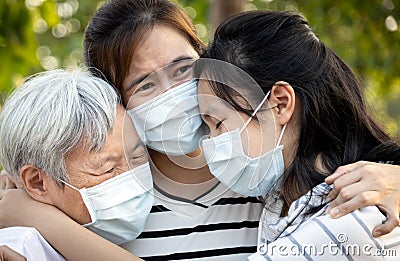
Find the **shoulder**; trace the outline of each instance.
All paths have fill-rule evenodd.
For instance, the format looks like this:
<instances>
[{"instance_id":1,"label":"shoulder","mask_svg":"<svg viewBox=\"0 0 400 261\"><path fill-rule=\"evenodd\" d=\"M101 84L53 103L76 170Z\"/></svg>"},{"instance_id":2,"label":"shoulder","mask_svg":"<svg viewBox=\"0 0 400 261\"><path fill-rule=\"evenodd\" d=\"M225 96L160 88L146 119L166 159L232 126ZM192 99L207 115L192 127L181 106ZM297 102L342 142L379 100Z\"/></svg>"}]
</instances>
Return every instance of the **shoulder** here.
<instances>
[{"instance_id":1,"label":"shoulder","mask_svg":"<svg viewBox=\"0 0 400 261\"><path fill-rule=\"evenodd\" d=\"M340 260L347 256L351 256L358 260L367 260L372 257L383 256L382 251L400 251L400 228L398 227L390 234L378 238L374 238L371 233L374 227L382 223L386 219L376 206L364 207L337 219L333 219L328 215L324 214L324 208L317 212L311 215L302 215L302 210L306 209L304 204L310 204L312 208L317 205L321 198L317 199L305 200L306 196L310 197L310 192L291 205L291 213L288 217L282 218L274 224L268 224L260 233L265 232L267 236L269 231L279 225L278 238L267 238L263 242L259 242L258 253L251 256L250 260L260 260L256 258L272 258L273 260L293 254L297 257L308 257L314 260L322 260L333 256ZM319 185L313 189L314 196L320 194L329 188L324 185Z\"/></svg>"},{"instance_id":2,"label":"shoulder","mask_svg":"<svg viewBox=\"0 0 400 261\"><path fill-rule=\"evenodd\" d=\"M11 243L16 241L20 242L37 239L41 237L40 233L34 228L30 227L8 227L10 228L6 228L0 229L0 238L1 238L0 242L4 244L4 242L9 242Z\"/></svg>"}]
</instances>

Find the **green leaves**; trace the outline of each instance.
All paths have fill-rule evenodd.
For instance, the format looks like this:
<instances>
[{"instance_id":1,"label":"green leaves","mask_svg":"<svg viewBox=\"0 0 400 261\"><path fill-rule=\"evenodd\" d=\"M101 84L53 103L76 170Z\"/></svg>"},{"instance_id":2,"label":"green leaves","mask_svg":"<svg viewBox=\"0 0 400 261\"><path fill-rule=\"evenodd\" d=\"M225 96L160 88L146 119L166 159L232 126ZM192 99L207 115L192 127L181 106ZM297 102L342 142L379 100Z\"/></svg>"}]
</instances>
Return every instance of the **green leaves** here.
<instances>
[{"instance_id":1,"label":"green leaves","mask_svg":"<svg viewBox=\"0 0 400 261\"><path fill-rule=\"evenodd\" d=\"M316 33L327 45L338 53L362 78L365 82L367 87L367 97L372 109L384 123L391 133L400 137L400 2L392 0L372 0L367 3L362 0L343 1L329 0L248 0L245 9L252 9L292 10L299 12L305 16ZM68 0L56 1L34 0L0 0L0 95L4 96L18 82L29 75L42 70L60 67L74 67L82 63L82 37L84 29L90 18L101 1L88 1ZM211 36L210 17L211 1L185 0L174 0L181 4L192 19L202 40L208 42ZM225 0L227 6L232 1Z\"/></svg>"},{"instance_id":2,"label":"green leaves","mask_svg":"<svg viewBox=\"0 0 400 261\"><path fill-rule=\"evenodd\" d=\"M1 63L0 78L0 92L6 92L12 88L14 80L20 77L20 75L25 75L30 73L32 68L37 67L38 62L34 55L37 45L36 36L32 29L33 22L30 12L26 7L24 1L9 1L1 0L0 7L0 59Z\"/></svg>"}]
</instances>

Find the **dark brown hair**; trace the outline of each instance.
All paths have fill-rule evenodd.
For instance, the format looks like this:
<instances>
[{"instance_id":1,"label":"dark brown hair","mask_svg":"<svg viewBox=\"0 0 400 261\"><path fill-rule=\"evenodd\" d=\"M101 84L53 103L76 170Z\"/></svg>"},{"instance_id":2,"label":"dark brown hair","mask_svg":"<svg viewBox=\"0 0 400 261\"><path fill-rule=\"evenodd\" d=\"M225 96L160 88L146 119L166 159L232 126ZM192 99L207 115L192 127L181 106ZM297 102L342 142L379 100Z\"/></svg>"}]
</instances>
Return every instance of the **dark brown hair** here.
<instances>
[{"instance_id":1,"label":"dark brown hair","mask_svg":"<svg viewBox=\"0 0 400 261\"><path fill-rule=\"evenodd\" d=\"M97 11L87 27L84 36L84 57L86 65L88 66L92 73L110 82L116 89L120 90L129 70L131 59L138 45L143 38L155 25L160 24L166 25L171 27L182 33L193 47L200 55L203 50L204 45L197 36L195 29L191 20L178 5L167 0L110 0Z\"/></svg>"}]
</instances>

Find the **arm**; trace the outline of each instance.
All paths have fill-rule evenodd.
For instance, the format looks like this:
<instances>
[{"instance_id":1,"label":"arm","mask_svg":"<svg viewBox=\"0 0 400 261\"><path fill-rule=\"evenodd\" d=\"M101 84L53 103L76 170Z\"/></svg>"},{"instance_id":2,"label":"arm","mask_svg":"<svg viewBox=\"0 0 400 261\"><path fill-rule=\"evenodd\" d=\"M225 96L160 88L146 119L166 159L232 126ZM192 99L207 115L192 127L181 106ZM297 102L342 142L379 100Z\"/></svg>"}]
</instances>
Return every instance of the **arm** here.
<instances>
[{"instance_id":1,"label":"arm","mask_svg":"<svg viewBox=\"0 0 400 261\"><path fill-rule=\"evenodd\" d=\"M333 220L329 215L323 215L322 211L318 214L310 218L288 235L284 234L274 241L263 247L259 246L257 253L252 255L249 260L316 260L350 260L350 256L355 260L382 260L382 258L390 260L396 260L400 254L400 228L396 228L391 234L383 236L378 239L372 237L371 234L373 227L382 222L385 218L380 212L377 207L371 206L355 211L349 214ZM292 225L285 232L289 231L296 225Z\"/></svg>"},{"instance_id":2,"label":"arm","mask_svg":"<svg viewBox=\"0 0 400 261\"><path fill-rule=\"evenodd\" d=\"M35 227L50 244L69 260L141 260L130 253L93 233L72 220L63 213L54 207L36 201L30 198L24 190L20 189L10 189L5 191L0 191L0 227L23 226Z\"/></svg>"},{"instance_id":3,"label":"arm","mask_svg":"<svg viewBox=\"0 0 400 261\"><path fill-rule=\"evenodd\" d=\"M387 218L386 222L375 227L372 234L376 237L386 234L390 232L399 225L400 195L400 166L361 161L356 163L351 164L340 167L330 176L325 181L329 184L334 184L334 188L327 198L334 199L327 210L333 218L338 218L359 208L366 206L376 205L386 214Z\"/></svg>"}]
</instances>

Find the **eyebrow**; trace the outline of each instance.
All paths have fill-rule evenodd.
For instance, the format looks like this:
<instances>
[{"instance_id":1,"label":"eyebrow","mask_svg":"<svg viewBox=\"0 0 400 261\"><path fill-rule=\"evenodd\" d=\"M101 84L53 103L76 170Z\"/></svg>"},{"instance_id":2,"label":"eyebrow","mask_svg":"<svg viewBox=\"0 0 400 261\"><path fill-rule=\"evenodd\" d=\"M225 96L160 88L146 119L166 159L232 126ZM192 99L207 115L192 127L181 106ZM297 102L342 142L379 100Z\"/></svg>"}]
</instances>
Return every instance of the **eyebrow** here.
<instances>
[{"instance_id":1,"label":"eyebrow","mask_svg":"<svg viewBox=\"0 0 400 261\"><path fill-rule=\"evenodd\" d=\"M126 88L125 91L128 91L132 89L133 87L134 86L141 82L145 79L151 74L155 71L152 71L152 72L144 74L138 77L132 81L131 82ZM183 55L185 56L180 56L176 58L169 62L166 66L170 65L174 63L186 60L190 60L195 58L194 57ZM161 69L160 67L159 69Z\"/></svg>"},{"instance_id":2,"label":"eyebrow","mask_svg":"<svg viewBox=\"0 0 400 261\"><path fill-rule=\"evenodd\" d=\"M100 157L100 158L96 163L90 162L90 164L93 169L94 170L98 170L100 169L108 163L111 162L116 162L120 160L121 158L119 156L113 155L109 155L105 157Z\"/></svg>"}]
</instances>

